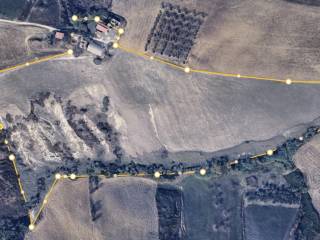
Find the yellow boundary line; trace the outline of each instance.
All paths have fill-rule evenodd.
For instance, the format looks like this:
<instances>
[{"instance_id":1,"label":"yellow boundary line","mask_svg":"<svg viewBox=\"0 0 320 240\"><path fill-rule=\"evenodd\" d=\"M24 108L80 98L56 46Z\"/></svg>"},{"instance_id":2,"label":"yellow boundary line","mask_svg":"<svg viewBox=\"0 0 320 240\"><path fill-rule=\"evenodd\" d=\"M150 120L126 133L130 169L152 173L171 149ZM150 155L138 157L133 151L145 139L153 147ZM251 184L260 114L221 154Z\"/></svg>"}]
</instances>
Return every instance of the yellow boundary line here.
<instances>
[{"instance_id":1,"label":"yellow boundary line","mask_svg":"<svg viewBox=\"0 0 320 240\"><path fill-rule=\"evenodd\" d=\"M55 174L54 179L48 191L45 195L38 210L34 216L29 211L29 217L30 223L29 228L31 231L35 229L36 224L49 201L49 199L56 185L62 180L67 179L67 180L86 179L90 177L90 176L94 176L107 178L126 177L152 177L158 180L162 175L166 175L170 176L175 175L184 175L189 176L194 175L199 173L202 176L206 175L206 168L202 168L198 172L198 170L174 171L168 170L163 174L159 171L155 171L153 175L144 172L135 174L125 173L115 174L111 176L106 175L102 174L98 174L90 175L91 174L77 175L73 174L69 175L63 175L59 173ZM12 162L15 173L17 177L20 192L25 202L27 202L25 191L23 190L23 186L20 177L19 171L17 165L15 156L12 152L9 143L9 141L5 138L5 143L9 152L8 158ZM256 159L263 156L272 156L277 149L270 149L265 152L250 157L250 159ZM239 162L236 160L228 160L229 166L235 165Z\"/></svg>"},{"instance_id":2,"label":"yellow boundary line","mask_svg":"<svg viewBox=\"0 0 320 240\"><path fill-rule=\"evenodd\" d=\"M15 156L12 154L9 155L9 160L12 162L14 169L16 175L19 188L21 194L24 201L25 202L27 202L27 199L26 194L23 188L22 182L20 178L20 175L19 170L18 170ZM10 149L9 144L7 147L9 152L10 152Z\"/></svg>"},{"instance_id":3,"label":"yellow boundary line","mask_svg":"<svg viewBox=\"0 0 320 240\"><path fill-rule=\"evenodd\" d=\"M231 73L217 72L206 70L197 69L193 69L187 66L183 66L162 58L143 52L121 46L118 44L119 49L128 53L138 56L142 57L147 58L152 61L156 61L162 64L164 64L176 69L181 70L187 73L196 73L219 76L258 80L263 81L269 81L279 83L292 84L290 83L307 84L320 84L320 80L302 80L280 79L268 77L253 76L247 75L243 75ZM62 53L38 59L38 58L28 62L3 69L0 70L0 73L3 73L17 69L30 66L36 64L72 54L72 50L68 50L67 52ZM60 176L59 178L55 178L52 184L44 198L39 209L34 218L29 212L29 216L30 222L29 229L32 230L35 228L35 223L36 223L45 207L54 188L60 180ZM27 202L26 195L21 181L19 172L17 166L15 156L11 153L14 157L14 159L11 159L17 178L20 192L25 202ZM110 178L115 177L150 177L150 174L143 173L139 173L135 175L132 175L128 173L123 173L119 174L115 174L114 176L108 176L100 174L94 175L95 176ZM268 155L271 156L276 149L272 149L260 154L255 155L249 158L252 159L256 159L260 157ZM192 175L196 174L196 170L188 170L190 171L181 172L181 174L186 175ZM76 177L77 179L86 178L90 177L92 175L81 175ZM168 175L180 175L179 173L170 171L165 174ZM155 178L159 178L162 173L156 172L154 176ZM63 174L63 178L70 179L70 176L64 175ZM231 166L234 165L234 160L229 162ZM7 143L8 151L11 152L9 144ZM205 170L204 173L205 176Z\"/></svg>"},{"instance_id":4,"label":"yellow boundary line","mask_svg":"<svg viewBox=\"0 0 320 240\"><path fill-rule=\"evenodd\" d=\"M216 76L228 77L245 79L261 81L267 81L277 83L286 84L290 85L291 84L307 84L316 85L320 84L320 80L294 80L289 78L285 79L276 78L272 77L268 77L249 75L245 75L233 73L220 72L207 70L203 69L194 69L190 67L181 65L160 57L152 55L152 54L125 47L117 43L117 48L125 52L132 54L136 56L143 57L149 60L158 62L176 69L181 70L187 73L197 73ZM57 58L73 54L71 50L66 51L66 52L38 59L38 58L25 63L2 69L0 69L0 73L4 73L10 71L26 67L51 60Z\"/></svg>"},{"instance_id":5,"label":"yellow boundary line","mask_svg":"<svg viewBox=\"0 0 320 240\"><path fill-rule=\"evenodd\" d=\"M200 170L172 171L168 170L163 174L159 171L155 171L153 175L144 172L135 174L125 173L115 174L111 176L106 175L102 174L98 174L90 175L91 174L77 175L73 174L67 175L63 175L59 173L55 174L54 179L48 191L45 195L43 200L41 203L40 208L36 212L35 216L29 212L29 217L30 223L29 227L30 231L34 230L37 222L42 213L49 201L49 199L56 185L62 180L66 179L70 180L83 179L89 178L90 176L94 176L107 178L124 177L152 177L158 180L162 175L166 175L170 176L175 175L184 175L188 176L197 174L198 172L202 176L206 175L206 168L200 168ZM13 154L8 140L5 138L4 143L7 147L9 154L8 158L12 162L13 166L18 182L20 192L25 202L27 202L25 191L23 190L23 186L20 178L20 174L18 169L15 155ZM273 149L268 149L266 152L249 157L249 158L253 160L265 156L272 156L277 149L275 148ZM229 160L228 162L229 166L232 166L238 164L238 159L234 160ZM317 129L317 133L319 133L320 129Z\"/></svg>"},{"instance_id":6,"label":"yellow boundary line","mask_svg":"<svg viewBox=\"0 0 320 240\"><path fill-rule=\"evenodd\" d=\"M250 157L250 159L254 159L265 156L272 156L273 154L277 149L275 148L273 149L269 149L265 152L260 154L256 154L256 155Z\"/></svg>"},{"instance_id":7,"label":"yellow boundary line","mask_svg":"<svg viewBox=\"0 0 320 240\"><path fill-rule=\"evenodd\" d=\"M188 171L181 173L187 175L191 175L195 174L195 171L193 170L189 171Z\"/></svg>"},{"instance_id":8,"label":"yellow boundary line","mask_svg":"<svg viewBox=\"0 0 320 240\"><path fill-rule=\"evenodd\" d=\"M36 58L33 60L20 64L10 67L2 69L0 69L0 73L3 73L17 69L19 69L33 65L43 62L44 62L57 58L69 55L71 54L67 52L63 52L65 53L61 53L45 57L41 58Z\"/></svg>"},{"instance_id":9,"label":"yellow boundary line","mask_svg":"<svg viewBox=\"0 0 320 240\"><path fill-rule=\"evenodd\" d=\"M49 198L54 188L58 182L59 181L60 181L59 179L55 178L49 190L45 196L43 201L42 202L40 207L34 218L33 218L31 214L29 212L29 217L31 221L30 220L30 224L29 228L34 228L35 224L39 218L41 213L48 202L49 200Z\"/></svg>"},{"instance_id":10,"label":"yellow boundary line","mask_svg":"<svg viewBox=\"0 0 320 240\"><path fill-rule=\"evenodd\" d=\"M20 192L25 202L27 202L27 199L25 191L23 189L22 183L20 177L18 179L18 183L20 190Z\"/></svg>"},{"instance_id":11,"label":"yellow boundary line","mask_svg":"<svg viewBox=\"0 0 320 240\"><path fill-rule=\"evenodd\" d=\"M320 80L293 80L289 78L283 79L271 77L267 77L250 75L244 75L240 74L232 73L219 72L201 69L194 69L190 67L177 64L171 61L162 58L157 56L154 56L146 52L142 52L137 50L128 48L120 45L116 46L121 50L134 55L146 58L150 60L153 60L169 66L173 68L185 71L187 73L191 72L192 73L197 73L209 75L228 77L247 79L257 80L262 81L268 81L277 83L288 84L288 85L293 84L320 84Z\"/></svg>"}]
</instances>

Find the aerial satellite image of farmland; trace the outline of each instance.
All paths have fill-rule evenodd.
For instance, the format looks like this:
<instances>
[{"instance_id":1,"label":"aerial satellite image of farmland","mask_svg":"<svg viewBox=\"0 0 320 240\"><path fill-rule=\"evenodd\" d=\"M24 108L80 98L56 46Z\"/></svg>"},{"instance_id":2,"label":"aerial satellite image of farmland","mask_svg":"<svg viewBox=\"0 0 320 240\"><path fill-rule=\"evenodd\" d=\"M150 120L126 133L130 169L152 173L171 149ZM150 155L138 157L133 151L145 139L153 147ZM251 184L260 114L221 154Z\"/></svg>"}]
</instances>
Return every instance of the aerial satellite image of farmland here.
<instances>
[{"instance_id":1,"label":"aerial satellite image of farmland","mask_svg":"<svg viewBox=\"0 0 320 240\"><path fill-rule=\"evenodd\" d=\"M0 0L0 240L320 240L320 0Z\"/></svg>"}]
</instances>

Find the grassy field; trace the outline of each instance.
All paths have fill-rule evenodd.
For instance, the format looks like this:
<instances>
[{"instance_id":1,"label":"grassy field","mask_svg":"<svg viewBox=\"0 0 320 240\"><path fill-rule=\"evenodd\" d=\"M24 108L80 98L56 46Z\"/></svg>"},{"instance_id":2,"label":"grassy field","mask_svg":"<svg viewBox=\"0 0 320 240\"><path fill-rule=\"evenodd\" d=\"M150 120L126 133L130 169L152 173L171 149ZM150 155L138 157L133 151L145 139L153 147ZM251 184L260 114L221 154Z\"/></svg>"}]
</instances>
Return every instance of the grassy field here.
<instances>
[{"instance_id":1,"label":"grassy field","mask_svg":"<svg viewBox=\"0 0 320 240\"><path fill-rule=\"evenodd\" d=\"M240 179L232 178L221 178L217 180L206 180L189 177L182 184L184 191L183 195L184 209L183 209L185 224L185 231L186 239L191 240L205 240L215 236L214 239L220 240L225 239L240 239L242 230L241 211L241 202L240 189L238 183Z\"/></svg>"},{"instance_id":2,"label":"grassy field","mask_svg":"<svg viewBox=\"0 0 320 240\"><path fill-rule=\"evenodd\" d=\"M266 240L270 239L277 240L289 239L289 233L295 221L297 213L298 208L290 208L270 206L263 206L249 205L245 210L246 225L246 229L245 231L247 240L255 240L257 239L262 240Z\"/></svg>"},{"instance_id":3,"label":"grassy field","mask_svg":"<svg viewBox=\"0 0 320 240\"><path fill-rule=\"evenodd\" d=\"M43 56L53 54L53 52L63 50L57 48L55 49L50 46L45 39L49 31L47 29L38 27L30 26L19 26L14 24L8 23L0 23L1 32L0 35L0 69L1 69L23 63L33 59L38 56ZM42 39L36 42L34 39Z\"/></svg>"}]
</instances>

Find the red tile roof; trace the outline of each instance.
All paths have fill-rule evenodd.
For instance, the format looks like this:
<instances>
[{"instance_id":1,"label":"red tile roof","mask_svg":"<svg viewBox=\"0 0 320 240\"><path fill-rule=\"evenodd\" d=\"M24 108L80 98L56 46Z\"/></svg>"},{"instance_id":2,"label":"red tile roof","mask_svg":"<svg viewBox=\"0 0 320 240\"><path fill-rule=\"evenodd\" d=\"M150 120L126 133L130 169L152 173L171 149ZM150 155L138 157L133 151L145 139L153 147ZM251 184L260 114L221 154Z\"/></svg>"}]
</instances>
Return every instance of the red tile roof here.
<instances>
[{"instance_id":1,"label":"red tile roof","mask_svg":"<svg viewBox=\"0 0 320 240\"><path fill-rule=\"evenodd\" d=\"M102 24L98 23L96 27L96 31L97 30L101 32L107 32L108 30L107 26L106 26Z\"/></svg>"}]
</instances>

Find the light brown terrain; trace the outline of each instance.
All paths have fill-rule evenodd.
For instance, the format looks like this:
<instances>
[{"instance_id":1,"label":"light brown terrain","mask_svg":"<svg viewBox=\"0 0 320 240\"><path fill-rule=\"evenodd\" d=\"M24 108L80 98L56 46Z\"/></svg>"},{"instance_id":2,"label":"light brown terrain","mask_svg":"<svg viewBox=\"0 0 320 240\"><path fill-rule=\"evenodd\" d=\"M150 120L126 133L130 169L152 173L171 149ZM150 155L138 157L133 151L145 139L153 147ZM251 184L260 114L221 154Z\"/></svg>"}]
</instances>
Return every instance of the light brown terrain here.
<instances>
[{"instance_id":1,"label":"light brown terrain","mask_svg":"<svg viewBox=\"0 0 320 240\"><path fill-rule=\"evenodd\" d=\"M0 76L1 85L8 90L0 96L0 104L3 117L7 111L16 115L18 107L23 114L29 114L29 103L27 99L41 91L49 91L57 94L66 100L71 99L76 103L82 98L72 93L79 93L79 89L88 89L89 96L97 101L95 105L98 109L105 94L110 97L110 111L108 115L109 121L120 134L120 143L128 156L137 156L157 151L165 147L171 152L199 150L209 152L217 151L235 146L247 140L262 141L281 135L289 129L304 124L308 124L320 115L319 107L320 101L319 96L320 88L316 86L289 86L249 80L226 78L218 78L197 74L186 75L184 72L118 51L113 60L101 66L94 65L91 58L75 60L54 60ZM20 91L18 95L13 95L16 91ZM269 144L264 150L273 146Z\"/></svg>"},{"instance_id":2,"label":"light brown terrain","mask_svg":"<svg viewBox=\"0 0 320 240\"><path fill-rule=\"evenodd\" d=\"M320 8L301 4L290 3L289 1L275 0L268 1L242 0L232 0L228 1L222 0L213 1L209 0L174 0L170 3L204 12L208 15L198 34L195 45L192 49L189 60L190 66L199 69L206 69L246 75L256 75L281 78L304 79L319 79L320 64L319 66L320 46L319 40L320 34L317 23L320 19ZM123 45L143 51L149 33L160 8L162 0L122 0L113 2L113 10L121 15L125 16L128 22L126 33L121 41Z\"/></svg>"},{"instance_id":3,"label":"light brown terrain","mask_svg":"<svg viewBox=\"0 0 320 240\"><path fill-rule=\"evenodd\" d=\"M37 239L41 240L46 239L96 239L92 237L93 232L92 227L93 227L90 216L90 206L88 192L88 180L80 180L76 182L65 181L57 184L53 191L47 207L43 214L43 218L39 223L35 232L28 235L25 239Z\"/></svg>"},{"instance_id":4,"label":"light brown terrain","mask_svg":"<svg viewBox=\"0 0 320 240\"><path fill-rule=\"evenodd\" d=\"M121 145L128 156L140 156L166 148L169 152L188 151L198 151L212 152L233 147L249 140L264 141L283 134L287 137L289 129L309 123L320 116L319 107L319 87L299 85L287 86L269 82L221 77L209 76L194 73L187 75L183 72L118 50L112 60L100 66L93 65L91 56L85 59L56 60L36 65L0 76L2 87L7 90L0 97L0 110L2 117L8 112L14 114L29 114L29 98L41 91L49 91L75 103L79 102L83 96L83 89L87 89L89 96L98 109L104 96L108 95L110 99L109 121L119 134ZM128 25L121 43L142 50L145 42L144 38L147 36L160 7L160 1L128 1L114 1L113 10L127 18ZM252 3L251 7L262 4L261 8L268 8L277 1L259 2L244 1L240 4L234 4L238 1L229 2L227 6L221 2L208 6L205 0L196 5L197 1L190 2L186 7L208 12L207 22L215 22L209 17L214 15L215 6L222 6L220 10L232 11L236 6L238 12L252 12L252 17L259 13L260 18L266 17L262 13L245 8L246 4ZM283 18L287 18L287 11L298 8L303 12L310 10L297 26L301 26L310 19L316 8L279 1L279 8L283 10ZM252 52L259 54L262 49L244 41L252 39L241 35L242 46L235 44L239 49L253 47ZM308 50L312 45L308 39L300 39L301 45L300 50ZM258 65L253 70L273 71L272 68L255 61ZM4 41L3 49L13 49L18 45L14 42ZM286 39L286 33L282 36L276 27L268 32L270 36L279 35ZM317 60L314 56L318 51L309 51L307 56L315 65ZM211 39L228 34L231 30L225 26L219 30L226 30ZM309 38L309 34L297 33L291 35L298 38ZM204 25L197 41L204 41L201 32L206 29ZM26 37L17 35L16 40L23 42ZM276 143L263 146L264 150L273 147ZM174 1L183 6L189 1ZM297 51L288 44L288 52ZM231 29L237 29L236 24L240 24L240 19ZM239 58L239 64L248 63ZM258 43L267 46L267 42L259 41ZM217 49L211 44L207 49ZM285 41L273 41L285 45ZM145 15L137 9L144 9ZM311 25L309 31L318 32L313 29ZM292 6L286 9L284 5ZM281 66L276 61L275 66ZM292 59L285 60L292 63ZM302 68L296 68L297 72ZM205 59L204 55L199 58ZM251 149L245 151L255 151Z\"/></svg>"},{"instance_id":5,"label":"light brown terrain","mask_svg":"<svg viewBox=\"0 0 320 240\"><path fill-rule=\"evenodd\" d=\"M22 179L30 195L37 191L26 172L64 164L64 157L51 147L60 142L64 143L76 160L93 160L112 161L111 146L92 119L93 113L100 112L103 97L108 96L110 100L109 110L103 115L119 139L119 144L126 158L118 160L123 163L133 160L138 163L150 164L154 162L163 164L164 160L157 154L165 149L170 153L188 153L192 151L210 152L225 151L229 154L256 154L276 147L288 137L297 136L320 115L320 85L288 85L227 77L219 77L193 73L187 74L182 71L128 53L117 49L112 59L98 66L93 64L93 56L83 56L79 58L67 57L42 63L0 75L0 83L3 90L0 95L0 116L4 119L7 113L11 113L15 124L20 124L20 128L15 128L10 139L18 156ZM279 0L262 1L246 0L218 0L213 2L209 0L174 0L170 3L208 13L206 20L200 31L190 55L190 67L237 73L298 79L319 78L320 34L316 23L320 20L320 8L294 4ZM26 239L32 240L55 239L84 239L151 240L159 238L158 216L155 198L157 183L147 179L130 178L102 179L99 189L90 192L88 180L82 179L74 182L66 181L57 185L34 232L29 232ZM143 51L147 37L160 8L161 0L113 0L113 11L125 17L128 22L125 34L119 44ZM320 137L300 149L295 158L296 164L308 177L311 195L318 210L320 209L319 178L315 170L320 166L317 157L320 153ZM5 33L0 33L1 51L8 51L3 55L8 61L3 65L11 65L28 59L26 39L33 30L9 25ZM79 137L71 127L66 112L61 106L69 101L80 108L84 106L89 111L76 117L85 122L90 132L98 139L97 148L90 146L84 137ZM51 97L34 113L40 118L33 121L25 121L31 109L29 100L39 92L50 92L62 100L63 104ZM199 163L199 159L190 154L188 162ZM10 41L10 30L16 32L15 41ZM243 144L247 147L240 150L234 147ZM34 171L35 178L43 174ZM185 164L186 158L177 159Z\"/></svg>"},{"instance_id":6,"label":"light brown terrain","mask_svg":"<svg viewBox=\"0 0 320 240\"><path fill-rule=\"evenodd\" d=\"M320 158L319 160L320 152L320 136L318 135L309 142L303 146L298 151L294 156L294 160L297 167L303 172L306 177L309 190L313 203L316 209L320 212Z\"/></svg>"},{"instance_id":7,"label":"light brown terrain","mask_svg":"<svg viewBox=\"0 0 320 240\"><path fill-rule=\"evenodd\" d=\"M92 240L116 239L119 240L149 240L158 239L158 221L156 204L155 199L156 183L150 180L138 178L118 178L116 179L104 179L99 183L99 187L94 193L89 193L89 188L88 179L83 179L73 182L66 180L59 183L52 193L49 204L44 211L43 218L39 223L35 231L30 232L25 239L34 240L52 239L67 240L75 239Z\"/></svg>"}]
</instances>

